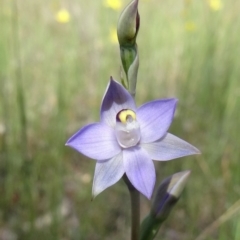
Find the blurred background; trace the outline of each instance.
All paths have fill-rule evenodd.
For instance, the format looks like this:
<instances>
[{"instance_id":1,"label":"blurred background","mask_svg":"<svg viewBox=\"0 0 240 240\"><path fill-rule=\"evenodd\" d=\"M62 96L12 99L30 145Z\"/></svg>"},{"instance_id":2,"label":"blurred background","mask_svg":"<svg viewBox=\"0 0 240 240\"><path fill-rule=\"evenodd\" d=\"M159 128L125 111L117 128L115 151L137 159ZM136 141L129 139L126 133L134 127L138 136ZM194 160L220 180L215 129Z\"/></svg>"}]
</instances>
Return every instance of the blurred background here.
<instances>
[{"instance_id":1,"label":"blurred background","mask_svg":"<svg viewBox=\"0 0 240 240\"><path fill-rule=\"evenodd\" d=\"M128 191L122 180L91 201L91 188L95 162L64 146L66 140L82 126L99 119L99 107L110 76L119 80L121 73L119 51L116 35L116 26L120 13L129 0L99 0L95 1L75 0L0 0L0 240L76 240L129 239L130 229L130 205ZM188 169L192 169L192 174L181 199L161 229L156 239L175 240L213 240L240 239L240 161L239 133L240 113L240 1L234 0L140 0L139 7L141 25L137 41L140 55L140 65L136 98L137 106L156 98L177 97L179 102L173 123L169 131L199 148L203 153L199 156L192 156L172 161L156 163L157 183L173 173ZM142 219L148 212L150 203L142 196Z\"/></svg>"}]
</instances>

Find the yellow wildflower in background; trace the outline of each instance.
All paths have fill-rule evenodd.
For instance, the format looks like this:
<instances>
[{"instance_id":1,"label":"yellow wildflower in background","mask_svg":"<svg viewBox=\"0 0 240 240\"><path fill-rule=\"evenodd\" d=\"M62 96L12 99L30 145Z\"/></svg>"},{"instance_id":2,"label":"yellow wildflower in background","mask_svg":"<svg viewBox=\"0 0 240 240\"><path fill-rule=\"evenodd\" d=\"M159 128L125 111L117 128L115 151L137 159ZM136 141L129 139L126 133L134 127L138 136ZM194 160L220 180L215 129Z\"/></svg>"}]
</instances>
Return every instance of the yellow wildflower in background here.
<instances>
[{"instance_id":1,"label":"yellow wildflower in background","mask_svg":"<svg viewBox=\"0 0 240 240\"><path fill-rule=\"evenodd\" d=\"M209 4L210 8L214 11L218 11L222 9L223 5L222 7L222 3L221 0L209 0Z\"/></svg>"},{"instance_id":2,"label":"yellow wildflower in background","mask_svg":"<svg viewBox=\"0 0 240 240\"><path fill-rule=\"evenodd\" d=\"M194 32L196 30L196 26L194 22L192 21L187 21L185 24L185 30L189 32Z\"/></svg>"},{"instance_id":3,"label":"yellow wildflower in background","mask_svg":"<svg viewBox=\"0 0 240 240\"><path fill-rule=\"evenodd\" d=\"M70 20L70 15L68 11L69 10L63 9L61 9L57 12L56 17L56 21L60 23L68 23Z\"/></svg>"},{"instance_id":4,"label":"yellow wildflower in background","mask_svg":"<svg viewBox=\"0 0 240 240\"><path fill-rule=\"evenodd\" d=\"M113 27L110 29L110 31L109 38L111 42L111 43L116 44L118 43L117 29Z\"/></svg>"},{"instance_id":5,"label":"yellow wildflower in background","mask_svg":"<svg viewBox=\"0 0 240 240\"><path fill-rule=\"evenodd\" d=\"M122 8L122 4L121 0L104 0L104 4L106 8L107 7L111 8L115 10L120 10Z\"/></svg>"}]
</instances>

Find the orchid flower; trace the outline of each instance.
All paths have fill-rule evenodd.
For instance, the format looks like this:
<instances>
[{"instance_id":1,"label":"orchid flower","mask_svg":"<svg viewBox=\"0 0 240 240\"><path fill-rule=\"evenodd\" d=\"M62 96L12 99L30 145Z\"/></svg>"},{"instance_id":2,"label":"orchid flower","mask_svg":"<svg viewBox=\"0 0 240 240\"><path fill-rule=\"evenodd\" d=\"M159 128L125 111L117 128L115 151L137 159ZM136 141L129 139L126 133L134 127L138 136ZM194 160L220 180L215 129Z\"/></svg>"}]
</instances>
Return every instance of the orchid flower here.
<instances>
[{"instance_id":1,"label":"orchid flower","mask_svg":"<svg viewBox=\"0 0 240 240\"><path fill-rule=\"evenodd\" d=\"M173 119L177 100L173 98L156 100L146 103L138 108L133 98L127 90L112 78L109 83L102 101L100 113L100 122L87 125L82 128L69 139L66 144L88 157L96 160L96 165L93 183L92 193L94 197L120 180L125 173L132 184L137 190L150 199L155 184L156 176L154 164L152 160L165 161L189 155L200 153L198 149L186 142L167 132Z\"/></svg>"}]
</instances>

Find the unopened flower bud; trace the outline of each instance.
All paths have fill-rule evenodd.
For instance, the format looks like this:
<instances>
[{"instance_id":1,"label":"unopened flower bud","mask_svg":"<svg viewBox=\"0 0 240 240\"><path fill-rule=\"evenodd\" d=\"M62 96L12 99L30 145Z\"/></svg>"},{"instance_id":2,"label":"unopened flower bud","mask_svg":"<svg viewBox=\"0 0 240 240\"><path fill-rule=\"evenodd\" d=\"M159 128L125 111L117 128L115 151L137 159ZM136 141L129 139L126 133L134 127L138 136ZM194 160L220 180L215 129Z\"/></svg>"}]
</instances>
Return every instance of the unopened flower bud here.
<instances>
[{"instance_id":1,"label":"unopened flower bud","mask_svg":"<svg viewBox=\"0 0 240 240\"><path fill-rule=\"evenodd\" d=\"M140 22L140 18L138 12L138 0L134 0L124 9L120 17L118 22L117 33L120 46L134 46L136 41L137 34L139 29Z\"/></svg>"},{"instance_id":2,"label":"unopened flower bud","mask_svg":"<svg viewBox=\"0 0 240 240\"><path fill-rule=\"evenodd\" d=\"M158 189L152 206L151 213L156 219L161 220L165 220L168 216L173 207L179 199L182 192L187 182L189 176L191 172L188 170L189 171L185 171L174 174L164 180L163 180Z\"/></svg>"},{"instance_id":3,"label":"unopened flower bud","mask_svg":"<svg viewBox=\"0 0 240 240\"><path fill-rule=\"evenodd\" d=\"M141 226L141 236L140 240L153 240L156 235L161 225L166 219L173 208L179 199L188 179L189 175L190 175L190 171L185 171L174 174L163 180L158 188L150 213L144 220Z\"/></svg>"}]
</instances>

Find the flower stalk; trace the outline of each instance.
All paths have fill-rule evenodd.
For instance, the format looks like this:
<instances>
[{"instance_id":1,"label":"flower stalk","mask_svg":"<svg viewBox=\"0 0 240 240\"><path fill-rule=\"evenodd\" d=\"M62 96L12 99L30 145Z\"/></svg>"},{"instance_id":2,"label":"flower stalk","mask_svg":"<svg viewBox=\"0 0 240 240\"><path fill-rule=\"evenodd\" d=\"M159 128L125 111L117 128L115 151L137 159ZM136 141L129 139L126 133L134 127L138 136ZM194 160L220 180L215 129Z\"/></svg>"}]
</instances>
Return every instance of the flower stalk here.
<instances>
[{"instance_id":1,"label":"flower stalk","mask_svg":"<svg viewBox=\"0 0 240 240\"><path fill-rule=\"evenodd\" d=\"M139 65L138 49L137 47L136 40L140 24L140 17L138 11L138 0L134 0L125 8L120 17L118 23L117 32L120 48L120 55L124 72L125 72L127 81L124 81L124 78L121 79L122 85L127 89L133 98L135 97L136 91L137 77ZM125 182L128 187L131 199L131 240L138 240L140 231L140 195L139 191L135 188L129 180L125 173L123 178Z\"/></svg>"},{"instance_id":2,"label":"flower stalk","mask_svg":"<svg viewBox=\"0 0 240 240\"><path fill-rule=\"evenodd\" d=\"M124 9L119 19L118 24L117 31L118 39L120 47L120 54L123 68L126 75L126 82L122 78L122 83L128 90L133 97L135 96L136 92L137 75L138 71L139 63L138 50L136 42L137 35L139 30L140 22L140 17L138 11L138 0L134 0Z\"/></svg>"},{"instance_id":3,"label":"flower stalk","mask_svg":"<svg viewBox=\"0 0 240 240\"><path fill-rule=\"evenodd\" d=\"M128 90L133 97L135 97L136 91L137 77L139 65L139 60L137 44L134 45L136 46L130 47L121 47L120 45L120 54L122 62L123 68L126 74L127 82L124 81L124 79L122 79L122 83Z\"/></svg>"},{"instance_id":4,"label":"flower stalk","mask_svg":"<svg viewBox=\"0 0 240 240\"><path fill-rule=\"evenodd\" d=\"M127 174L124 174L123 179L125 182L129 190L131 201L131 240L139 240L140 228L140 194L138 190L133 186L126 175Z\"/></svg>"}]
</instances>

